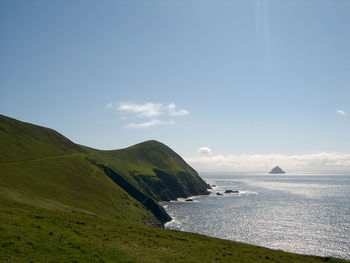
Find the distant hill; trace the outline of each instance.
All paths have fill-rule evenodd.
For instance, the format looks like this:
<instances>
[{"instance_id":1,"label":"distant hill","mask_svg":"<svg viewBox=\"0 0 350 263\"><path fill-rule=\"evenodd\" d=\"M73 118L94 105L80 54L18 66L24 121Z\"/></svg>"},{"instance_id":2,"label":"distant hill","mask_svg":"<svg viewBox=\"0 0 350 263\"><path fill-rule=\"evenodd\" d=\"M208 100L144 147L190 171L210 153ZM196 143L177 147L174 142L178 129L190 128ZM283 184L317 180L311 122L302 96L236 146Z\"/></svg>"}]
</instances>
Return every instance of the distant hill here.
<instances>
[{"instance_id":1,"label":"distant hill","mask_svg":"<svg viewBox=\"0 0 350 263\"><path fill-rule=\"evenodd\" d=\"M273 174L285 174L285 171L284 171L278 166L275 167L268 173Z\"/></svg>"},{"instance_id":2,"label":"distant hill","mask_svg":"<svg viewBox=\"0 0 350 263\"><path fill-rule=\"evenodd\" d=\"M208 193L206 184L190 166L178 155L168 147L156 141L148 141L125 149L112 151L102 151L78 145L72 142L54 130L23 122L1 115L0 117L0 195L28 204L32 204L47 208L69 211L80 213L121 219L130 222L141 222L152 225L161 225L171 219L157 201Z\"/></svg>"}]
</instances>

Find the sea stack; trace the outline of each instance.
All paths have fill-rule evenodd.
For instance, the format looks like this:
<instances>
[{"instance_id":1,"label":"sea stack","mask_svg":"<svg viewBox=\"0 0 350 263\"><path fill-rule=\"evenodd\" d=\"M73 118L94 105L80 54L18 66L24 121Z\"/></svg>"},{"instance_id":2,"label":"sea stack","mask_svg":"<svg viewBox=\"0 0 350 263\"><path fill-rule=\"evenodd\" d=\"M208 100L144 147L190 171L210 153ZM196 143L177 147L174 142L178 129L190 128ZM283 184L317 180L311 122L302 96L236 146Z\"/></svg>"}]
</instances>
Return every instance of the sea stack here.
<instances>
[{"instance_id":1,"label":"sea stack","mask_svg":"<svg viewBox=\"0 0 350 263\"><path fill-rule=\"evenodd\" d=\"M284 171L278 166L274 167L269 173L270 174L285 174L285 171Z\"/></svg>"}]
</instances>

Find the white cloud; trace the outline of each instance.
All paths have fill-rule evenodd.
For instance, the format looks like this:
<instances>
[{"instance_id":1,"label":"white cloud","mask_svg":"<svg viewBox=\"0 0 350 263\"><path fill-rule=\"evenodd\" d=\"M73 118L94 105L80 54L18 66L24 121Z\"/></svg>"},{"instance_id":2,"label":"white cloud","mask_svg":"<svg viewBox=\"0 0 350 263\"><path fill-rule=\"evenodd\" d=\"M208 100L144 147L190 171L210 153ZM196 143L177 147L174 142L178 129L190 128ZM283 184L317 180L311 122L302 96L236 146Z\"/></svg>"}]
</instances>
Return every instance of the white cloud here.
<instances>
[{"instance_id":1,"label":"white cloud","mask_svg":"<svg viewBox=\"0 0 350 263\"><path fill-rule=\"evenodd\" d=\"M179 110L176 109L176 107L175 103L171 103L164 107L168 111L169 115L174 116L181 116L188 115L189 113L188 111L183 109Z\"/></svg>"},{"instance_id":2,"label":"white cloud","mask_svg":"<svg viewBox=\"0 0 350 263\"><path fill-rule=\"evenodd\" d=\"M347 115L347 113L343 110L337 109L339 110L336 110L337 114L341 115L345 116L343 115Z\"/></svg>"},{"instance_id":3,"label":"white cloud","mask_svg":"<svg viewBox=\"0 0 350 263\"><path fill-rule=\"evenodd\" d=\"M144 117L149 118L156 117L161 115L170 116L182 116L190 114L187 110L183 109L177 109L177 107L175 103L170 103L166 105L165 105L161 103L154 103L150 102L141 104L132 102L123 102L116 104L110 103L105 106L108 108L113 108L117 110L122 112L134 114L138 117Z\"/></svg>"},{"instance_id":4,"label":"white cloud","mask_svg":"<svg viewBox=\"0 0 350 263\"><path fill-rule=\"evenodd\" d=\"M210 148L206 147L200 147L198 150L198 154L205 155L210 155L212 152Z\"/></svg>"},{"instance_id":5,"label":"white cloud","mask_svg":"<svg viewBox=\"0 0 350 263\"><path fill-rule=\"evenodd\" d=\"M153 117L158 116L163 113L162 112L162 104L152 103L146 103L142 104L132 103L123 102L118 104L117 110L127 112L136 113L137 118L138 117Z\"/></svg>"},{"instance_id":6,"label":"white cloud","mask_svg":"<svg viewBox=\"0 0 350 263\"><path fill-rule=\"evenodd\" d=\"M188 163L200 171L222 171L231 172L236 171L240 172L245 171L257 171L266 172L278 164L283 170L302 171L322 171L327 170L331 171L340 170L350 171L350 154L335 152L332 153L305 154L297 155L271 154L251 155L231 155L201 156L185 158Z\"/></svg>"},{"instance_id":7,"label":"white cloud","mask_svg":"<svg viewBox=\"0 0 350 263\"><path fill-rule=\"evenodd\" d=\"M150 102L144 103L125 102L121 102L117 104L110 103L105 106L109 109L114 109L122 113L121 119L140 118L149 118L149 119L162 116L163 119L174 117L184 116L189 114L188 110L182 109L177 109L176 104L172 102L166 105L159 103L154 103ZM143 128L161 125L171 125L176 123L171 120L166 120L152 119L152 120L140 123L130 123L126 125L126 127L133 128Z\"/></svg>"},{"instance_id":8,"label":"white cloud","mask_svg":"<svg viewBox=\"0 0 350 263\"><path fill-rule=\"evenodd\" d=\"M163 121L155 119L153 119L153 120L141 123L130 123L127 125L125 126L128 128L145 128L154 126L165 125L172 125L176 123L173 121Z\"/></svg>"}]
</instances>

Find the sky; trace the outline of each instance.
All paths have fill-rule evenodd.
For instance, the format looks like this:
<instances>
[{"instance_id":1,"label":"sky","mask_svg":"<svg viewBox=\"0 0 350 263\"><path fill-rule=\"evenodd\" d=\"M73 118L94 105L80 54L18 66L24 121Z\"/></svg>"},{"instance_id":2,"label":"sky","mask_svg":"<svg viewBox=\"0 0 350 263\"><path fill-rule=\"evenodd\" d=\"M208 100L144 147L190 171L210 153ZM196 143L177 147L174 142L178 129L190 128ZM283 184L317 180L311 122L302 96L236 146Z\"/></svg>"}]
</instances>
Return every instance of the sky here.
<instances>
[{"instance_id":1,"label":"sky","mask_svg":"<svg viewBox=\"0 0 350 263\"><path fill-rule=\"evenodd\" d=\"M100 149L119 149L150 139L161 141L173 149L198 171L267 171L275 165L294 171L350 171L350 0L157 0L106 0L102 1L80 0L69 1L37 0L1 0L0 8L0 114L57 130L76 143Z\"/></svg>"}]
</instances>

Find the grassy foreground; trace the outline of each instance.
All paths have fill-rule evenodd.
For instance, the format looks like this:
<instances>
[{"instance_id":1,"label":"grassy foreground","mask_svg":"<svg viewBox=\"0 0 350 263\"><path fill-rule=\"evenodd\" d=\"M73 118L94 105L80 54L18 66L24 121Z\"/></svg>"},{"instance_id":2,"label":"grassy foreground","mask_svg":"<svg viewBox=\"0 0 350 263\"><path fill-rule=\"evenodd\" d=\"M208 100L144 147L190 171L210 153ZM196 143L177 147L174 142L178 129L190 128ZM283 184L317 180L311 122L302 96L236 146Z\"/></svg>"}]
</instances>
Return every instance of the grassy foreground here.
<instances>
[{"instance_id":1,"label":"grassy foreground","mask_svg":"<svg viewBox=\"0 0 350 263\"><path fill-rule=\"evenodd\" d=\"M119 220L75 213L47 209L16 202L0 196L0 262L153 262L283 262L347 262L344 260L300 255L282 252L231 241L216 239L196 234L166 230L148 227L141 224L132 224Z\"/></svg>"}]
</instances>

